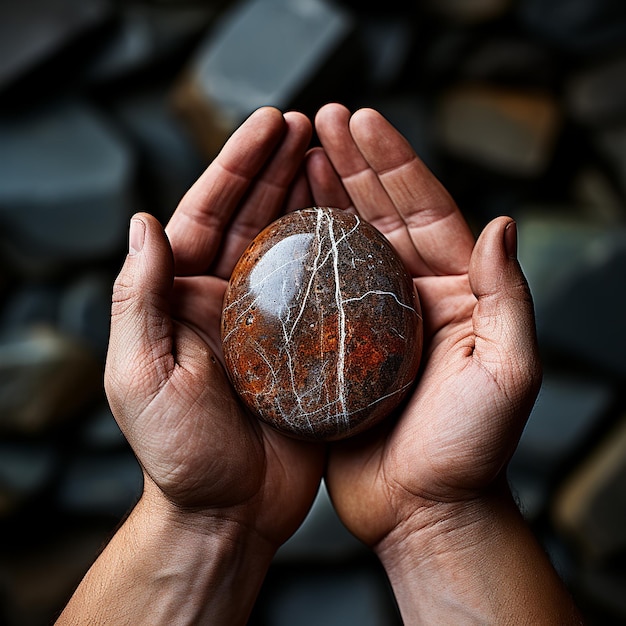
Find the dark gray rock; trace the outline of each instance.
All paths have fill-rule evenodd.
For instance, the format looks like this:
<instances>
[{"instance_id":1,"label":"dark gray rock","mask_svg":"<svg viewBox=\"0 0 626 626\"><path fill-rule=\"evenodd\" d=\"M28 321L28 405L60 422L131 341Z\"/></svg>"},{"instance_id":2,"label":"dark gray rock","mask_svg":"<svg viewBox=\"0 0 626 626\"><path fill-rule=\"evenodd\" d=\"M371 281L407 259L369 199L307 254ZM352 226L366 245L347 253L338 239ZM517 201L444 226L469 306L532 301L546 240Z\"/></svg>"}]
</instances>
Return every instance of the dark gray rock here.
<instances>
[{"instance_id":1,"label":"dark gray rock","mask_svg":"<svg viewBox=\"0 0 626 626\"><path fill-rule=\"evenodd\" d=\"M364 74L369 88L383 90L391 88L395 82L399 80L402 72L405 68L412 48L415 28L412 22L404 16L388 15L378 15L374 16L365 16L361 21L358 27L358 38L363 50L364 64Z\"/></svg>"},{"instance_id":2,"label":"dark gray rock","mask_svg":"<svg viewBox=\"0 0 626 626\"><path fill-rule=\"evenodd\" d=\"M83 343L98 359L103 360L106 353L109 332L112 288L114 277L105 273L91 272L79 276L66 284L38 282L26 282L7 295L4 306L0 312L0 327L5 335L30 329L39 326L54 328L62 333Z\"/></svg>"},{"instance_id":3,"label":"dark gray rock","mask_svg":"<svg viewBox=\"0 0 626 626\"><path fill-rule=\"evenodd\" d=\"M151 68L160 63L166 63L170 57L181 54L186 48L194 44L209 25L216 12L216 8L209 2L194 5L179 3L169 5L129 2L120 5L115 27L104 43L92 57L86 69L85 78L90 84L104 84L111 81L118 80Z\"/></svg>"},{"instance_id":4,"label":"dark gray rock","mask_svg":"<svg viewBox=\"0 0 626 626\"><path fill-rule=\"evenodd\" d=\"M39 325L48 326L55 326L57 322L59 303L63 293L59 286L43 282L34 282L23 284L6 294L0 314L0 327L4 333L8 334L26 328Z\"/></svg>"},{"instance_id":5,"label":"dark gray rock","mask_svg":"<svg viewBox=\"0 0 626 626\"><path fill-rule=\"evenodd\" d=\"M518 256L532 292L538 317L541 318L554 300L554 296L571 278L594 252L606 248L615 236L615 228L597 217L597 212L590 216L586 210L571 206L546 205L542 206L524 206L517 217L519 238Z\"/></svg>"},{"instance_id":6,"label":"dark gray rock","mask_svg":"<svg viewBox=\"0 0 626 626\"><path fill-rule=\"evenodd\" d=\"M111 127L87 105L77 100L46 105L24 113L0 117L0 222L2 226L1 242L16 258L38 262L42 267L59 262L93 260L111 255L125 245L127 224L133 205L133 160L128 148Z\"/></svg>"},{"instance_id":7,"label":"dark gray rock","mask_svg":"<svg viewBox=\"0 0 626 626\"><path fill-rule=\"evenodd\" d=\"M536 403L507 470L508 480L519 507L527 520L534 521L549 511L551 500L555 486L570 470L578 456L583 453L590 438L598 433L607 421L607 415L616 395L613 387L606 383L569 375L548 373L545 378Z\"/></svg>"},{"instance_id":8,"label":"dark gray rock","mask_svg":"<svg viewBox=\"0 0 626 626\"><path fill-rule=\"evenodd\" d=\"M96 357L103 362L107 351L110 323L112 288L114 278L104 273L89 273L79 277L68 285L63 292L59 303L58 316L58 327L61 332L80 341L91 350Z\"/></svg>"},{"instance_id":9,"label":"dark gray rock","mask_svg":"<svg viewBox=\"0 0 626 626\"><path fill-rule=\"evenodd\" d=\"M316 108L319 103L338 98L337 88L345 87L345 80L352 65L355 49L353 45L354 24L349 14L326 0L307 0L295 3L288 0L249 0L232 6L211 29L210 35L199 47L175 93L176 108L190 125L199 144L211 159L231 133L253 110L265 105L275 106L282 110L290 108Z\"/></svg>"},{"instance_id":10,"label":"dark gray rock","mask_svg":"<svg viewBox=\"0 0 626 626\"><path fill-rule=\"evenodd\" d=\"M586 250L586 255L578 265L573 265L568 276L564 276L562 283L556 286L551 296L537 310L537 324L540 341L551 350L605 374L622 379L626 378L626 360L623 355L626 344L626 327L623 313L626 309L626 230L616 230L606 237L602 246L593 246Z\"/></svg>"},{"instance_id":11,"label":"dark gray rock","mask_svg":"<svg viewBox=\"0 0 626 626\"><path fill-rule=\"evenodd\" d=\"M552 374L547 373L536 402L511 462L512 469L526 469L549 480L565 469L577 453L584 448L590 436L601 427L615 396L615 391L609 384L579 377Z\"/></svg>"}]
</instances>

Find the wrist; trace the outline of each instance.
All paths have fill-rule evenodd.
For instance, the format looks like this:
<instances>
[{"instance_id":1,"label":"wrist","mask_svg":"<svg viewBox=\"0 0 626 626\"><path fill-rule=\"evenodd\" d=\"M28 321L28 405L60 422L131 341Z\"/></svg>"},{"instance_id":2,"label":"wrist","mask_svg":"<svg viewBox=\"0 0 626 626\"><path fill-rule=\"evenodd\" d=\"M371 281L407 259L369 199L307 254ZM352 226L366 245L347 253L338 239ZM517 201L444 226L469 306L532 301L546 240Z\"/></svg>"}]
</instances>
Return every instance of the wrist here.
<instances>
[{"instance_id":1,"label":"wrist","mask_svg":"<svg viewBox=\"0 0 626 626\"><path fill-rule=\"evenodd\" d=\"M487 493L460 501L443 501L421 502L395 528L379 541L374 550L388 572L426 570L431 567L437 571L441 565L440 561L462 559L467 552L478 548L483 540L492 539L502 517L518 513L515 504L506 490L500 490L493 493Z\"/></svg>"},{"instance_id":2,"label":"wrist","mask_svg":"<svg viewBox=\"0 0 626 626\"><path fill-rule=\"evenodd\" d=\"M154 621L155 615L151 613L151 624L190 623L245 624L275 552L275 547L253 530L222 512L202 510L187 510L176 507L164 498L145 493L129 517L135 537L135 544L145 556L145 569L146 583L151 578L159 599L158 608L163 611L162 619Z\"/></svg>"},{"instance_id":3,"label":"wrist","mask_svg":"<svg viewBox=\"0 0 626 626\"><path fill-rule=\"evenodd\" d=\"M146 480L147 488L140 500L84 578L56 624L105 624L165 626L203 623L237 625L246 623L275 550L267 541L224 515L214 515L204 511L186 511L178 508L152 490Z\"/></svg>"},{"instance_id":4,"label":"wrist","mask_svg":"<svg viewBox=\"0 0 626 626\"><path fill-rule=\"evenodd\" d=\"M197 544L199 548L206 544L218 544L231 551L233 556L240 552L253 553L256 559L271 560L278 547L267 538L257 532L251 524L247 524L244 516L238 515L237 507L227 508L207 508L179 506L171 501L154 485L147 479L143 494L133 510L133 514L140 523L153 531L157 529L169 536L184 536L186 542Z\"/></svg>"},{"instance_id":5,"label":"wrist","mask_svg":"<svg viewBox=\"0 0 626 626\"><path fill-rule=\"evenodd\" d=\"M575 606L549 561L522 518L508 489L503 488L463 502L435 503L422 507L385 537L375 548L389 578L405 623L462 623L466 624L505 623L578 624L579 617Z\"/></svg>"}]
</instances>

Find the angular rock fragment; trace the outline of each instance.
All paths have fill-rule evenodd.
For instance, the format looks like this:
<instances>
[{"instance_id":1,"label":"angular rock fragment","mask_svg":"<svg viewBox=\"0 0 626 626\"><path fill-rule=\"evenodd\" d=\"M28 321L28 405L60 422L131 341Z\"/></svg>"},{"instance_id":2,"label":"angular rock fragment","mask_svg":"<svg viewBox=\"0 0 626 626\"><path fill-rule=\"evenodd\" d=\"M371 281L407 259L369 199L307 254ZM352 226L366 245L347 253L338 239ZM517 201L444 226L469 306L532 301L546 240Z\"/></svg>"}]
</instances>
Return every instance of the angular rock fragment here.
<instances>
[{"instance_id":1,"label":"angular rock fragment","mask_svg":"<svg viewBox=\"0 0 626 626\"><path fill-rule=\"evenodd\" d=\"M561 114L556 100L549 94L468 85L455 88L445 93L440 104L439 117L439 130L441 143L449 152L458 157L471 160L494 171L510 175L524 177L538 176L545 171L553 155L555 141L561 125Z\"/></svg>"},{"instance_id":2,"label":"angular rock fragment","mask_svg":"<svg viewBox=\"0 0 626 626\"><path fill-rule=\"evenodd\" d=\"M619 554L626 548L626 534L623 530L626 526L626 419L622 418L566 482L558 494L554 506L554 517L557 525L579 545L589 557L597 559Z\"/></svg>"},{"instance_id":3,"label":"angular rock fragment","mask_svg":"<svg viewBox=\"0 0 626 626\"><path fill-rule=\"evenodd\" d=\"M7 431L30 435L43 432L61 420L71 417L78 410L99 396L101 392L101 365L86 348L56 331L38 326L26 332L0 338L0 432Z\"/></svg>"},{"instance_id":4,"label":"angular rock fragment","mask_svg":"<svg viewBox=\"0 0 626 626\"><path fill-rule=\"evenodd\" d=\"M253 110L265 105L275 106L283 110L290 108L317 108L317 104L337 97L335 89L345 84L346 71L352 68L355 48L352 44L354 26L349 14L325 0L309 0L295 3L288 0L248 0L234 6L215 26L206 40L199 48L173 94L175 106L186 121L206 155L211 158L219 151L225 140Z\"/></svg>"},{"instance_id":5,"label":"angular rock fragment","mask_svg":"<svg viewBox=\"0 0 626 626\"><path fill-rule=\"evenodd\" d=\"M47 105L19 114L0 116L0 222L3 226L0 236L0 242L22 265L37 264L45 270L50 264L98 259L110 256L125 244L127 224L133 205L133 158L128 148L111 127L87 105L79 101L70 100Z\"/></svg>"}]
</instances>

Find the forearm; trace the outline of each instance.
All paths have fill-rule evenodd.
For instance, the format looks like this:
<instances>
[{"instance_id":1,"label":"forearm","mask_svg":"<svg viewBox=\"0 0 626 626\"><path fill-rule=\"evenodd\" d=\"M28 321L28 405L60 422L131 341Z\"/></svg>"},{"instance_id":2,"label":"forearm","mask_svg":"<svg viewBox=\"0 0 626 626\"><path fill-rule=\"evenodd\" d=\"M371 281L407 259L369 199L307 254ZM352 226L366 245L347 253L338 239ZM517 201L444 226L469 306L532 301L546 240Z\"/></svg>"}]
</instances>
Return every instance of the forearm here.
<instances>
[{"instance_id":1,"label":"forearm","mask_svg":"<svg viewBox=\"0 0 626 626\"><path fill-rule=\"evenodd\" d=\"M250 537L243 531L234 530L228 521L190 519L189 523L178 515L157 506L143 498L128 517L84 578L57 622L58 626L66 624L167 625L200 624L245 624L274 551L262 541Z\"/></svg>"},{"instance_id":2,"label":"forearm","mask_svg":"<svg viewBox=\"0 0 626 626\"><path fill-rule=\"evenodd\" d=\"M390 579L405 624L552 624L560 626L583 623L568 593L540 546L523 520L511 498L503 496L470 502L464 508L457 505L439 505L411 520L382 541L376 549Z\"/></svg>"}]
</instances>

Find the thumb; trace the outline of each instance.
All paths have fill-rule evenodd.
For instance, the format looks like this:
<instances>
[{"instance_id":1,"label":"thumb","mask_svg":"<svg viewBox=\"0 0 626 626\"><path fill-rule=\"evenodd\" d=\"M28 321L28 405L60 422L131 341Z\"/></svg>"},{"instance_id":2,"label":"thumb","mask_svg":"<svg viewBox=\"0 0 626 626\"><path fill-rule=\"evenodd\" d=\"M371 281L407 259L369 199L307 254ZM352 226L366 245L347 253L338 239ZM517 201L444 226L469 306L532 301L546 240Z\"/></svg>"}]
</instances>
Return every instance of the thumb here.
<instances>
[{"instance_id":1,"label":"thumb","mask_svg":"<svg viewBox=\"0 0 626 626\"><path fill-rule=\"evenodd\" d=\"M491 374L509 399L518 409L524 406L530 411L541 382L541 368L538 351L533 305L529 287L517 259L517 224L509 217L499 217L490 222L479 236L471 256L469 271L470 286L478 301L473 314L475 341L474 355Z\"/></svg>"},{"instance_id":2,"label":"thumb","mask_svg":"<svg viewBox=\"0 0 626 626\"><path fill-rule=\"evenodd\" d=\"M170 294L172 289L174 274L171 248L160 223L153 217L145 213L133 215L130 223L129 238L129 251L122 268L114 284L109 345L105 373L105 387L111 407L116 417L131 410L140 411L168 377L174 366L174 358L172 352L172 323L170 315Z\"/></svg>"}]
</instances>

